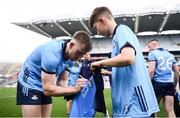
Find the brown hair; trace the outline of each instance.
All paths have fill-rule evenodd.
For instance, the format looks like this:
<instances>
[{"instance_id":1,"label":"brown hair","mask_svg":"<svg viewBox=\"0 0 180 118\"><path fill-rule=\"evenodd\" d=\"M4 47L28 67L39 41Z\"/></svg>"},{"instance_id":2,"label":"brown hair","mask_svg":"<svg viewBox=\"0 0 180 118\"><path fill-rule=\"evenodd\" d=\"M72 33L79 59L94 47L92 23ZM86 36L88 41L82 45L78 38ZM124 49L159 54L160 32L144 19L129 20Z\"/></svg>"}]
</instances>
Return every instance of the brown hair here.
<instances>
[{"instance_id":1,"label":"brown hair","mask_svg":"<svg viewBox=\"0 0 180 118\"><path fill-rule=\"evenodd\" d=\"M146 43L148 44L152 42L155 41L159 43L160 42L156 39L153 39L149 41Z\"/></svg>"},{"instance_id":2,"label":"brown hair","mask_svg":"<svg viewBox=\"0 0 180 118\"><path fill-rule=\"evenodd\" d=\"M98 19L101 15L105 15L106 17L110 19L110 18L114 17L113 16L110 10L106 7L96 7L92 13L89 20L89 26L92 27L93 27L94 23L98 21Z\"/></svg>"},{"instance_id":3,"label":"brown hair","mask_svg":"<svg viewBox=\"0 0 180 118\"><path fill-rule=\"evenodd\" d=\"M92 40L90 36L87 32L83 31L79 31L75 32L72 38L81 43L82 44L84 44L86 48L86 52L90 51L92 48Z\"/></svg>"}]
</instances>

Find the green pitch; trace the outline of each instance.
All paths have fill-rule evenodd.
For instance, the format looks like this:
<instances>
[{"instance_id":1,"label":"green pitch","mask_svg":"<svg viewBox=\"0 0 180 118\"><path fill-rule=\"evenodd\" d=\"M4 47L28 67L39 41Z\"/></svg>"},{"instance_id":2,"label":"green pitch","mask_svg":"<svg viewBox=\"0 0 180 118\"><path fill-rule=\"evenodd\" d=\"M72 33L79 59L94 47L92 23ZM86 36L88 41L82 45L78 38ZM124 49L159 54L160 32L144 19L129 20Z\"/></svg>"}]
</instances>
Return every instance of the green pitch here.
<instances>
[{"instance_id":1,"label":"green pitch","mask_svg":"<svg viewBox=\"0 0 180 118\"><path fill-rule=\"evenodd\" d=\"M16 88L0 88L0 117L22 117L21 109L20 107L16 105ZM66 110L66 101L62 98L64 97L53 97L53 106L52 117L67 117ZM105 89L104 92L106 104L107 109L110 116L111 116L112 112L111 99L110 93L110 89ZM158 117L162 117L167 116L165 112L162 103L160 106L161 111L158 113ZM104 117L104 114L99 112L97 112L96 115L96 117Z\"/></svg>"}]
</instances>

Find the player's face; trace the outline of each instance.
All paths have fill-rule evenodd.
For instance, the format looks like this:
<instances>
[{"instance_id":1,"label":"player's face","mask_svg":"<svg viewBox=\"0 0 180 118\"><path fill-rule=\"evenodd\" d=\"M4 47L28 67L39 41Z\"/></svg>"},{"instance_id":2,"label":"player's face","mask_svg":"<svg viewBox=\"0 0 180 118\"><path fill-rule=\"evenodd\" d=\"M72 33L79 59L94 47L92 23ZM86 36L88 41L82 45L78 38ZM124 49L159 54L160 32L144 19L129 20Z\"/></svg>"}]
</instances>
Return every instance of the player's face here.
<instances>
[{"instance_id":1,"label":"player's face","mask_svg":"<svg viewBox=\"0 0 180 118\"><path fill-rule=\"evenodd\" d=\"M154 42L150 42L148 45L149 51L151 51L155 49L155 45Z\"/></svg>"},{"instance_id":2,"label":"player's face","mask_svg":"<svg viewBox=\"0 0 180 118\"><path fill-rule=\"evenodd\" d=\"M76 43L78 44L73 45L72 49L71 47L69 54L70 52L69 57L69 59L75 61L73 60L77 60L83 57L84 54L87 53L85 49L85 45L81 44L80 44Z\"/></svg>"},{"instance_id":3,"label":"player's face","mask_svg":"<svg viewBox=\"0 0 180 118\"><path fill-rule=\"evenodd\" d=\"M148 45L149 51L152 51L152 44L150 42Z\"/></svg>"}]
</instances>

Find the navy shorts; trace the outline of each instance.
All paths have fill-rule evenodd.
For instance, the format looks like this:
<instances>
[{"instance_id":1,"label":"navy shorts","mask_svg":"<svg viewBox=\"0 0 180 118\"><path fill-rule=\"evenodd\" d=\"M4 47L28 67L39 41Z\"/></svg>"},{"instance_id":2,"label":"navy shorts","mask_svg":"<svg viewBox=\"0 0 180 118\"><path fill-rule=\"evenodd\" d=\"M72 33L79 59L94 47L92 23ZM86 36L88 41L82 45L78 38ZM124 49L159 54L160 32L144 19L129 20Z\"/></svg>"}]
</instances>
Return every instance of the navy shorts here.
<instances>
[{"instance_id":1,"label":"navy shorts","mask_svg":"<svg viewBox=\"0 0 180 118\"><path fill-rule=\"evenodd\" d=\"M175 94L175 92L174 83L165 83L159 82L152 80L153 87L156 95L156 97L172 96L176 95Z\"/></svg>"},{"instance_id":2,"label":"navy shorts","mask_svg":"<svg viewBox=\"0 0 180 118\"><path fill-rule=\"evenodd\" d=\"M41 105L52 104L52 98L49 96L44 95L43 92L32 89L25 87L18 82L17 88L17 92L16 103L18 105Z\"/></svg>"}]
</instances>

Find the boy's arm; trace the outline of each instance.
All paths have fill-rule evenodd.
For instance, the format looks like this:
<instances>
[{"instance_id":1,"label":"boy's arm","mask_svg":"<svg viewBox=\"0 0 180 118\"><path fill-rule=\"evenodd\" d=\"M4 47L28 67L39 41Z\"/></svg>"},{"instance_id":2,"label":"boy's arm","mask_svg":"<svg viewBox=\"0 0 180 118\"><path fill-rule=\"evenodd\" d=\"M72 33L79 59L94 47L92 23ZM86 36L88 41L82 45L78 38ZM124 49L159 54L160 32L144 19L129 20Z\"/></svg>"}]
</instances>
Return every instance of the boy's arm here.
<instances>
[{"instance_id":1,"label":"boy's arm","mask_svg":"<svg viewBox=\"0 0 180 118\"><path fill-rule=\"evenodd\" d=\"M122 49L120 54L119 54L116 56L109 59L102 60L94 62L91 64L91 70L93 71L95 67L102 67L100 66L112 67L127 66L133 64L135 60L135 52L133 48L131 47L126 47Z\"/></svg>"}]
</instances>

